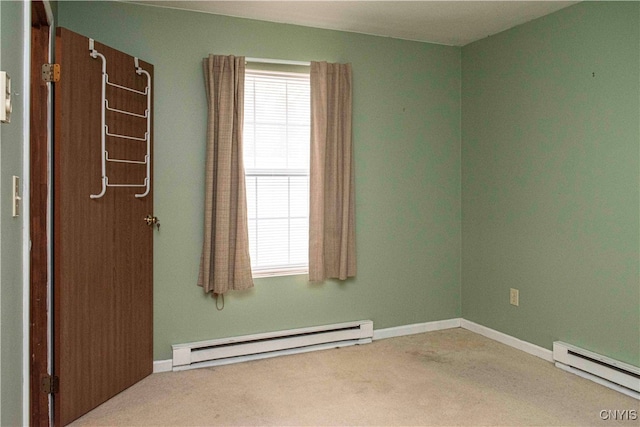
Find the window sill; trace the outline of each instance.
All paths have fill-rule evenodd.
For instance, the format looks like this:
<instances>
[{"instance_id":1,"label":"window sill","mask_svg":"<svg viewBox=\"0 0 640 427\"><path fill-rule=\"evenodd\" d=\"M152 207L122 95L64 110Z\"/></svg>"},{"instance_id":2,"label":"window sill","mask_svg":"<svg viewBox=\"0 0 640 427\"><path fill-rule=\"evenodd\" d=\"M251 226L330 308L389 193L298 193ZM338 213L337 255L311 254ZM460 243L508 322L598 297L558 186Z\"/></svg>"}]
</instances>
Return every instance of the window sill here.
<instances>
[{"instance_id":1,"label":"window sill","mask_svg":"<svg viewBox=\"0 0 640 427\"><path fill-rule=\"evenodd\" d=\"M257 278L280 277L283 276L304 275L308 275L308 267L303 268L287 269L261 270L253 272L252 276L254 279Z\"/></svg>"}]
</instances>

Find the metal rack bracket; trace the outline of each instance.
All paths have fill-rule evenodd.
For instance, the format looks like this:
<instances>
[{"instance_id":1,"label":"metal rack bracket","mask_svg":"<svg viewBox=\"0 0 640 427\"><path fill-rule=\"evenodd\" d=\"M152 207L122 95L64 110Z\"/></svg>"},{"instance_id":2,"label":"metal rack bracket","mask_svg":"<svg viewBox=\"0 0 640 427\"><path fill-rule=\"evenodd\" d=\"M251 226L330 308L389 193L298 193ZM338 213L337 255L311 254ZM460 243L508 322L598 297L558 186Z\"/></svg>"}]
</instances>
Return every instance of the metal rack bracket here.
<instances>
[{"instance_id":1,"label":"metal rack bracket","mask_svg":"<svg viewBox=\"0 0 640 427\"><path fill-rule=\"evenodd\" d=\"M136 75L145 75L147 81L146 88L142 91L110 82L106 67L107 61L104 55L96 50L93 39L89 39L89 55L95 59L100 58L102 62L101 133L101 192L97 194L91 194L90 199L97 199L103 197L109 187L145 188L143 192L135 195L136 198L142 198L148 195L150 191L151 163L151 143L150 139L151 131L151 75L140 66L138 58L134 57L134 66ZM146 131L143 137L111 133L106 122L106 111L111 111L120 114L146 119ZM143 114L117 109L110 106L105 92L108 85L115 88L146 97L147 106ZM110 158L106 146L106 136L110 137L142 142L146 142L146 153L143 160ZM107 175L107 162L140 165L146 165L146 175L142 184L128 183L111 184Z\"/></svg>"}]
</instances>

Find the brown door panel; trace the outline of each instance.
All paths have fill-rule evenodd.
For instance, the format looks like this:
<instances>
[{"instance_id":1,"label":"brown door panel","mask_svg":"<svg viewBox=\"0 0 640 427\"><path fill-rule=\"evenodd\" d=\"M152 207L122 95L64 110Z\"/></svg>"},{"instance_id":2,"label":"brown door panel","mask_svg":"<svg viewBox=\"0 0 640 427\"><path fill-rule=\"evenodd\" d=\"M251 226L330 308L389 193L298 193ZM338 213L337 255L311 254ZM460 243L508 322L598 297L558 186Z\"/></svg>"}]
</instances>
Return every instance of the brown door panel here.
<instances>
[{"instance_id":1,"label":"brown door panel","mask_svg":"<svg viewBox=\"0 0 640 427\"><path fill-rule=\"evenodd\" d=\"M145 191L141 188L108 187L103 197L94 199L89 196L101 193L102 159L101 140L102 60L89 55L89 38L58 27L56 37L56 62L60 64L62 75L55 88L54 189L54 370L59 379L59 391L54 397L54 415L57 426L67 424L151 373L152 367L153 304L152 265L153 228L146 225L142 218L153 212L153 193L138 199L134 195ZM94 47L106 57L109 82L143 91L147 77L135 74L133 57L96 42ZM146 130L145 119L108 111L105 119L111 133L143 137ZM146 152L146 142L107 137L106 144L109 157L142 161ZM110 184L142 184L146 173L145 165L108 163L107 172ZM146 107L146 97L108 86L106 94L110 107L143 114ZM139 65L153 76L153 66L141 60Z\"/></svg>"}]
</instances>

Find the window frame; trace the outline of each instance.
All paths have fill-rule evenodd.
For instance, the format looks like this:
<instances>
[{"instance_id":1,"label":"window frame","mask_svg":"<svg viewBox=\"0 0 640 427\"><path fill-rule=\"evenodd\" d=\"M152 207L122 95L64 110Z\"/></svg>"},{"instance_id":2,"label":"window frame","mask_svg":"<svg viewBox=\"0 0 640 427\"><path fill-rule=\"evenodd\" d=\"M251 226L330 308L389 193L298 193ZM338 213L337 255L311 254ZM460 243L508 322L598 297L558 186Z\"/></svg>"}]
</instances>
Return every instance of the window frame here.
<instances>
[{"instance_id":1,"label":"window frame","mask_svg":"<svg viewBox=\"0 0 640 427\"><path fill-rule=\"evenodd\" d=\"M252 178L263 177L307 177L306 202L307 206L306 217L306 223L307 243L308 243L309 197L310 163L307 162L307 169L271 168L251 168L244 164L245 174L245 182ZM268 267L255 267L253 258L251 263L252 275L254 278L287 276L308 274L309 269L308 260L308 244L307 246L306 264L294 263ZM247 90L246 85L247 81L247 77L260 77L262 76L295 80L305 81L309 88L309 97L310 95L310 73L255 69L247 68L245 71L245 97ZM287 228L290 237L291 227L291 210L290 207L286 217L289 221ZM243 134L246 140L246 133L247 111L245 102L245 124L243 124ZM257 216L254 218L247 217L248 225L253 221L257 223L260 218ZM259 250L252 247L251 236L250 237L250 253ZM245 152L247 145L245 144L243 148L243 158L246 158ZM249 205L249 195L247 189L247 204ZM287 253L291 255L291 248L287 248ZM307 124L310 130L310 115ZM255 125L257 122L254 118L251 122ZM310 132L309 134L309 151L310 149ZM259 193L256 189L256 199ZM248 187L248 182L244 185ZM291 183L286 184L290 187ZM249 207L247 210L249 215Z\"/></svg>"}]
</instances>

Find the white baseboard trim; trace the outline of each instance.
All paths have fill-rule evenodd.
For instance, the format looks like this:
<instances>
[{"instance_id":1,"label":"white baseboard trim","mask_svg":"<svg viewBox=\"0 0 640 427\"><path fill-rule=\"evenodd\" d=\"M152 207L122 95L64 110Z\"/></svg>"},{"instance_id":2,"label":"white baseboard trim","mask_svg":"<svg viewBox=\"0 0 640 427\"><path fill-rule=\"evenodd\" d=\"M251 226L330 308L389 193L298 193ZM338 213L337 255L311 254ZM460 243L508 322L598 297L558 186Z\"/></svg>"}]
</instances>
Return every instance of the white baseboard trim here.
<instances>
[{"instance_id":1,"label":"white baseboard trim","mask_svg":"<svg viewBox=\"0 0 640 427\"><path fill-rule=\"evenodd\" d=\"M549 362L554 362L552 351L500 332L465 319L461 319L461 327L468 330L479 334L491 339L538 357Z\"/></svg>"},{"instance_id":2,"label":"white baseboard trim","mask_svg":"<svg viewBox=\"0 0 640 427\"><path fill-rule=\"evenodd\" d=\"M173 367L171 358L167 360L163 360L155 361L153 363L153 373L157 373L168 372L172 371Z\"/></svg>"},{"instance_id":3,"label":"white baseboard trim","mask_svg":"<svg viewBox=\"0 0 640 427\"><path fill-rule=\"evenodd\" d=\"M384 339L428 332L454 328L457 328L461 326L461 318L453 318L455 319L442 320L416 324L406 325L382 329L374 330L373 339L374 340Z\"/></svg>"}]
</instances>

